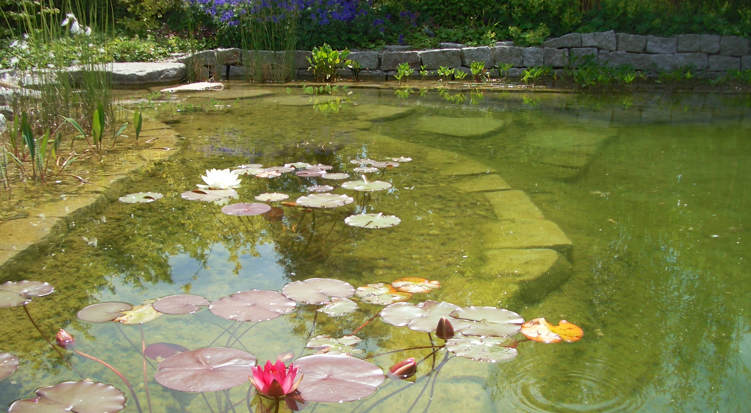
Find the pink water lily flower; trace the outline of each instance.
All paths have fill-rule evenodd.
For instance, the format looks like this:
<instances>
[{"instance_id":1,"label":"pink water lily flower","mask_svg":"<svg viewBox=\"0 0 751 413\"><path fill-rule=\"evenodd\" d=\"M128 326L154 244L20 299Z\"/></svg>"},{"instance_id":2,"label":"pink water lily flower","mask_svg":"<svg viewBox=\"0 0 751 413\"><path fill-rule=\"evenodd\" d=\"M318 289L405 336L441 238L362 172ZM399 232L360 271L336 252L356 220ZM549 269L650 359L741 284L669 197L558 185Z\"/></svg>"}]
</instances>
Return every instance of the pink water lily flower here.
<instances>
[{"instance_id":1,"label":"pink water lily flower","mask_svg":"<svg viewBox=\"0 0 751 413\"><path fill-rule=\"evenodd\" d=\"M294 392L297 388L303 376L291 362L288 368L283 361L280 360L273 364L268 360L264 367L258 366L253 367L251 381L259 393L266 396L274 398L280 398Z\"/></svg>"}]
</instances>

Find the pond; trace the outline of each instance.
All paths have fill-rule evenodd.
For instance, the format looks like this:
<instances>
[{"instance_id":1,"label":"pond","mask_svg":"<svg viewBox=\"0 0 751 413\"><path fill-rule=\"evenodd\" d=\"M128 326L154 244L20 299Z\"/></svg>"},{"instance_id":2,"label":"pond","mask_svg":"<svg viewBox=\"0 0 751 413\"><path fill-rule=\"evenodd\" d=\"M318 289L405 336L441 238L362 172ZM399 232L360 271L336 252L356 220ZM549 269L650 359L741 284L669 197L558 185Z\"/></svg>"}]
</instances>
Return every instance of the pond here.
<instances>
[{"instance_id":1,"label":"pond","mask_svg":"<svg viewBox=\"0 0 751 413\"><path fill-rule=\"evenodd\" d=\"M305 347L310 337L326 334L338 338L356 332L361 341L347 348L385 370L409 356L421 360L415 382L387 379L373 395L345 403L306 403L305 411L559 412L660 411L742 411L751 401L751 296L745 239L751 220L751 99L734 95L654 94L591 96L577 94L339 89L333 97L303 95L298 87L257 89L236 86L208 98L198 95L164 103L148 102L157 116L183 136L180 153L135 177L127 192L158 192L165 196L151 203L110 203L103 211L72 224L68 236L37 256L1 271L0 280L45 280L55 287L55 293L34 299L26 307L50 339L61 326L76 337L77 349L110 362L132 382L142 408L158 412L248 411L244 399L251 385L246 382L226 392L187 393L166 389L153 379L158 362L141 358L141 344L167 343L192 350L204 347L233 347L253 354L261 363L291 352L295 358L317 352ZM575 343L542 344L516 336L504 344L515 348L515 357L492 364L440 353L434 362L428 349L383 353L431 343L426 333L395 326L376 316L384 307L353 296L358 309L339 317L316 311L321 305L301 304L273 320L254 323L224 320L205 308L191 315L163 315L141 326L81 321L75 313L90 304L114 300L139 305L173 294L193 294L215 301L242 290L281 290L287 283L316 277L339 279L356 287L413 276L440 282L440 288L411 296L407 302L443 301L460 306L488 306L509 309L527 320L543 316L554 324L564 319L583 327L584 337ZM19 370L0 383L0 405L33 396L35 388L87 377L113 385L132 398L120 379L100 364L67 353L75 372L40 337L20 307L2 308L1 351L10 351L21 359ZM242 175L235 202L252 202L261 193L280 192L291 196L287 204L271 201L272 211L258 216L223 215L221 204L184 200L181 194L196 189L206 171L252 164L271 166L297 162L328 165L350 176L342 180L284 172L277 177ZM319 209L290 204L316 185L330 185L353 202L337 208ZM398 216L398 225L381 229L346 226L345 217L362 212ZM360 180L363 173L368 181L388 182L386 190L370 192L339 188L343 181ZM382 161L410 157L368 173L353 170L367 159ZM433 362L442 369L428 376ZM130 399L125 411L138 411Z\"/></svg>"}]
</instances>

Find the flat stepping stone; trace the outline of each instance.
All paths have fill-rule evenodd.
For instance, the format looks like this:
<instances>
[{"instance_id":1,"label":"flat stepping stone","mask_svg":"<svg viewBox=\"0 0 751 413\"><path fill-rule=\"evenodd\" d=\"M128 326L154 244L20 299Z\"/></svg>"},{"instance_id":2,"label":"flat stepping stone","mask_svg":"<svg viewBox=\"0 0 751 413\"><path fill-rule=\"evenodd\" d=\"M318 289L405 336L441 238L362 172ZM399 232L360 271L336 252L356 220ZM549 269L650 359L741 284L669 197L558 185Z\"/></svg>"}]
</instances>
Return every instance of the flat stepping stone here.
<instances>
[{"instance_id":1,"label":"flat stepping stone","mask_svg":"<svg viewBox=\"0 0 751 413\"><path fill-rule=\"evenodd\" d=\"M490 192L485 194L493 209L497 218L502 219L516 219L520 218L539 219L544 219L544 215L523 191L517 190L506 190L508 191Z\"/></svg>"},{"instance_id":2,"label":"flat stepping stone","mask_svg":"<svg viewBox=\"0 0 751 413\"><path fill-rule=\"evenodd\" d=\"M579 169L584 168L598 151L601 146L610 136L600 133L588 132L571 128L550 128L546 130L539 130L523 137L523 142L532 149L531 158L538 162L566 168Z\"/></svg>"},{"instance_id":3,"label":"flat stepping stone","mask_svg":"<svg viewBox=\"0 0 751 413\"><path fill-rule=\"evenodd\" d=\"M217 82L197 82L174 87L159 90L163 93L178 93L191 92L212 91L216 91L224 89L224 84Z\"/></svg>"},{"instance_id":4,"label":"flat stepping stone","mask_svg":"<svg viewBox=\"0 0 751 413\"><path fill-rule=\"evenodd\" d=\"M417 130L426 133L445 135L464 138L479 137L491 134L499 131L504 126L506 122L498 119L483 117L472 117L466 118L438 116L427 116L417 119L414 125Z\"/></svg>"},{"instance_id":5,"label":"flat stepping stone","mask_svg":"<svg viewBox=\"0 0 751 413\"><path fill-rule=\"evenodd\" d=\"M501 294L501 301L504 306L512 305L517 306L538 302L549 293L555 290L571 276L572 267L568 260L557 251L550 249L498 249L486 251L486 262L479 273L485 278L495 279L493 288Z\"/></svg>"},{"instance_id":6,"label":"flat stepping stone","mask_svg":"<svg viewBox=\"0 0 751 413\"><path fill-rule=\"evenodd\" d=\"M111 81L113 86L141 86L151 84L173 84L178 83L184 79L186 75L186 66L182 63L162 63L140 62L125 62L123 63L113 63L106 66L107 70L111 73Z\"/></svg>"},{"instance_id":7,"label":"flat stepping stone","mask_svg":"<svg viewBox=\"0 0 751 413\"><path fill-rule=\"evenodd\" d=\"M353 111L358 120L371 121L380 121L391 120L407 116L416 110L414 107L404 107L384 105L366 104L353 107Z\"/></svg>"},{"instance_id":8,"label":"flat stepping stone","mask_svg":"<svg viewBox=\"0 0 751 413\"><path fill-rule=\"evenodd\" d=\"M520 218L490 222L484 226L485 230L485 246L490 249L519 248L552 248L568 256L573 243L554 222L543 219L524 219Z\"/></svg>"},{"instance_id":9,"label":"flat stepping stone","mask_svg":"<svg viewBox=\"0 0 751 413\"><path fill-rule=\"evenodd\" d=\"M210 95L211 98L215 100L228 100L249 99L263 97L273 95L273 92L269 90L244 88L242 87L238 88L224 88L223 90L213 91ZM183 97L190 98L204 98L208 95L204 93L193 93L191 94L187 94Z\"/></svg>"},{"instance_id":10,"label":"flat stepping stone","mask_svg":"<svg viewBox=\"0 0 751 413\"><path fill-rule=\"evenodd\" d=\"M452 185L460 191L471 193L476 192L502 191L511 189L510 185L497 174L485 174L479 175L462 176L455 182Z\"/></svg>"},{"instance_id":11,"label":"flat stepping stone","mask_svg":"<svg viewBox=\"0 0 751 413\"><path fill-rule=\"evenodd\" d=\"M286 95L284 96L277 96L270 98L275 103L285 106L311 106L318 103L327 103L335 100L340 97L328 95Z\"/></svg>"}]
</instances>

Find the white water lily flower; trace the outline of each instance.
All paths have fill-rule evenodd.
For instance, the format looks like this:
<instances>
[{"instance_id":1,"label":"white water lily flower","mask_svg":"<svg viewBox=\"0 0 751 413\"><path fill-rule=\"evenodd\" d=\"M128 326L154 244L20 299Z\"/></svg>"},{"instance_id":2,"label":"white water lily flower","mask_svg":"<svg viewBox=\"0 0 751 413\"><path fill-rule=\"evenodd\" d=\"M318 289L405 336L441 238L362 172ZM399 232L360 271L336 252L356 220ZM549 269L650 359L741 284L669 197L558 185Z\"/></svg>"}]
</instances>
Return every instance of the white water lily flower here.
<instances>
[{"instance_id":1,"label":"white water lily flower","mask_svg":"<svg viewBox=\"0 0 751 413\"><path fill-rule=\"evenodd\" d=\"M240 183L240 179L237 174L229 169L222 169L220 170L211 168L210 170L206 170L206 174L201 176L206 185L199 184L198 187L204 189L230 189L239 187Z\"/></svg>"}]
</instances>

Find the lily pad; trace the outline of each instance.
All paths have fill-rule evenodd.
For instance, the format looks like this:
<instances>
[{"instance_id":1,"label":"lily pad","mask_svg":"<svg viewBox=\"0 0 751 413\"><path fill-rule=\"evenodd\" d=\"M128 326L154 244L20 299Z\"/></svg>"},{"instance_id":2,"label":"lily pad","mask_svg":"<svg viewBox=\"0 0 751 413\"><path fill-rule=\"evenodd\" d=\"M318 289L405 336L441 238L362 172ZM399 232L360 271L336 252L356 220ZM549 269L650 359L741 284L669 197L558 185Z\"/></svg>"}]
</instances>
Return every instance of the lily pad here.
<instances>
[{"instance_id":1,"label":"lily pad","mask_svg":"<svg viewBox=\"0 0 751 413\"><path fill-rule=\"evenodd\" d=\"M296 169L303 169L311 167L311 164L304 162L297 162L293 163L288 163L283 166L288 167L292 167Z\"/></svg>"},{"instance_id":2,"label":"lily pad","mask_svg":"<svg viewBox=\"0 0 751 413\"><path fill-rule=\"evenodd\" d=\"M182 346L177 344L167 343L159 342L161 343L153 343L147 346L144 351L144 355L152 360L161 361L174 355L183 352L188 351L188 349Z\"/></svg>"},{"instance_id":3,"label":"lily pad","mask_svg":"<svg viewBox=\"0 0 751 413\"><path fill-rule=\"evenodd\" d=\"M460 308L453 304L445 302L438 302L430 300L415 305L408 303L395 303L388 306L383 309L380 314L383 321L396 326L407 326L410 330L425 332L431 332L435 330L439 320L443 317L447 317L452 312Z\"/></svg>"},{"instance_id":4,"label":"lily pad","mask_svg":"<svg viewBox=\"0 0 751 413\"><path fill-rule=\"evenodd\" d=\"M408 157L400 156L402 157L395 158L391 158L393 162L404 163L411 162L412 160L412 158Z\"/></svg>"},{"instance_id":5,"label":"lily pad","mask_svg":"<svg viewBox=\"0 0 751 413\"><path fill-rule=\"evenodd\" d=\"M473 307L460 308L451 313L451 317L470 322L466 325L458 329L463 335L482 336L508 337L518 333L520 329L521 325L524 321L522 317L516 313L505 309L501 309L493 307Z\"/></svg>"},{"instance_id":6,"label":"lily pad","mask_svg":"<svg viewBox=\"0 0 751 413\"><path fill-rule=\"evenodd\" d=\"M14 292L0 290L0 308L14 307L24 305L31 300L18 294Z\"/></svg>"},{"instance_id":7,"label":"lily pad","mask_svg":"<svg viewBox=\"0 0 751 413\"><path fill-rule=\"evenodd\" d=\"M349 314L353 312L357 309L357 304L353 301L347 298L339 297L333 297L331 302L322 307L318 311L322 312L332 317L338 317L343 316Z\"/></svg>"},{"instance_id":8,"label":"lily pad","mask_svg":"<svg viewBox=\"0 0 751 413\"><path fill-rule=\"evenodd\" d=\"M342 180L346 179L350 177L350 175L346 173L326 173L322 175L323 180L324 179L335 180Z\"/></svg>"},{"instance_id":9,"label":"lily pad","mask_svg":"<svg viewBox=\"0 0 751 413\"><path fill-rule=\"evenodd\" d=\"M396 290L412 293L428 293L435 289L440 288L441 285L439 281L433 280L428 280L424 278L416 277L405 277L396 280L391 283Z\"/></svg>"},{"instance_id":10,"label":"lily pad","mask_svg":"<svg viewBox=\"0 0 751 413\"><path fill-rule=\"evenodd\" d=\"M392 227L397 225L401 222L400 218L393 215L384 215L381 213L367 213L365 214L359 214L348 216L344 221L347 225L356 227L372 229L379 229Z\"/></svg>"},{"instance_id":11,"label":"lily pad","mask_svg":"<svg viewBox=\"0 0 751 413\"><path fill-rule=\"evenodd\" d=\"M298 388L305 402L344 402L358 400L371 395L385 379L383 372L379 367L369 362L345 355L338 355L323 354L303 357L295 361L296 365L305 376Z\"/></svg>"},{"instance_id":12,"label":"lily pad","mask_svg":"<svg viewBox=\"0 0 751 413\"><path fill-rule=\"evenodd\" d=\"M291 166L283 165L285 166L277 166L267 167L265 170L268 172L278 172L282 174L287 173L289 173L295 171L295 168Z\"/></svg>"},{"instance_id":13,"label":"lily pad","mask_svg":"<svg viewBox=\"0 0 751 413\"><path fill-rule=\"evenodd\" d=\"M306 348L318 350L318 353L337 354L361 354L365 352L361 349L353 347L362 341L360 338L356 336L350 335L339 338L334 338L327 335L320 335L310 339L306 345Z\"/></svg>"},{"instance_id":14,"label":"lily pad","mask_svg":"<svg viewBox=\"0 0 751 413\"><path fill-rule=\"evenodd\" d=\"M353 169L354 172L363 174L368 173L374 173L380 171L380 169L375 167L369 166L361 166Z\"/></svg>"},{"instance_id":15,"label":"lily pad","mask_svg":"<svg viewBox=\"0 0 751 413\"><path fill-rule=\"evenodd\" d=\"M293 311L296 306L295 301L289 299L280 293L275 291L261 290L251 290L233 294L219 299L210 304L209 308L212 313L218 316L229 320L254 322L270 320Z\"/></svg>"},{"instance_id":16,"label":"lily pad","mask_svg":"<svg viewBox=\"0 0 751 413\"><path fill-rule=\"evenodd\" d=\"M255 200L263 202L276 202L285 200L289 198L289 195L282 193L278 193L274 192L272 193L263 193L255 196Z\"/></svg>"},{"instance_id":17,"label":"lily pad","mask_svg":"<svg viewBox=\"0 0 751 413\"><path fill-rule=\"evenodd\" d=\"M113 321L119 322L126 325L144 324L153 320L161 316L162 314L154 309L151 303L136 306L129 310L122 311L120 316L116 317Z\"/></svg>"},{"instance_id":18,"label":"lily pad","mask_svg":"<svg viewBox=\"0 0 751 413\"><path fill-rule=\"evenodd\" d=\"M254 175L265 171L265 168L260 164L249 164L247 165L243 165L236 167L238 168L232 171L237 175Z\"/></svg>"},{"instance_id":19,"label":"lily pad","mask_svg":"<svg viewBox=\"0 0 751 413\"><path fill-rule=\"evenodd\" d=\"M341 195L329 193L315 193L299 197L296 201L297 205L312 208L333 208L343 206L352 203L354 199L346 195Z\"/></svg>"},{"instance_id":20,"label":"lily pad","mask_svg":"<svg viewBox=\"0 0 751 413\"><path fill-rule=\"evenodd\" d=\"M290 282L283 287L282 292L286 297L301 303L317 305L328 303L332 297L351 297L354 293L355 289L349 283L340 280L325 278L311 278L306 280Z\"/></svg>"},{"instance_id":21,"label":"lily pad","mask_svg":"<svg viewBox=\"0 0 751 413\"><path fill-rule=\"evenodd\" d=\"M457 356L485 362L501 362L510 360L516 357L518 353L516 348L506 346L510 343L508 339L493 337L470 337L456 336L446 341L446 348Z\"/></svg>"},{"instance_id":22,"label":"lily pad","mask_svg":"<svg viewBox=\"0 0 751 413\"><path fill-rule=\"evenodd\" d=\"M125 203L150 203L162 198L164 196L160 193L152 192L140 192L124 195L126 196L119 197L119 201Z\"/></svg>"},{"instance_id":23,"label":"lily pad","mask_svg":"<svg viewBox=\"0 0 751 413\"><path fill-rule=\"evenodd\" d=\"M259 203L234 203L236 204L225 205L221 210L224 214L228 215L237 216L251 216L260 215L270 211L271 209L270 205Z\"/></svg>"},{"instance_id":24,"label":"lily pad","mask_svg":"<svg viewBox=\"0 0 751 413\"><path fill-rule=\"evenodd\" d=\"M306 188L307 192L313 192L317 193L333 191L334 187L329 185L314 185Z\"/></svg>"},{"instance_id":25,"label":"lily pad","mask_svg":"<svg viewBox=\"0 0 751 413\"><path fill-rule=\"evenodd\" d=\"M185 294L180 294L178 295L166 296L155 301L152 305L158 312L171 315L178 315L194 313L199 310L201 306L207 306L210 304L208 300L202 296Z\"/></svg>"},{"instance_id":26,"label":"lily pad","mask_svg":"<svg viewBox=\"0 0 751 413\"><path fill-rule=\"evenodd\" d=\"M20 281L9 281L0 285L0 308L7 307L14 307L27 304L33 297L38 297L45 296L54 292L54 287L45 282L35 281L24 280Z\"/></svg>"},{"instance_id":27,"label":"lily pad","mask_svg":"<svg viewBox=\"0 0 751 413\"><path fill-rule=\"evenodd\" d=\"M282 173L276 170L270 170L264 169L254 174L255 177L262 178L268 178L266 179L281 177Z\"/></svg>"},{"instance_id":28,"label":"lily pad","mask_svg":"<svg viewBox=\"0 0 751 413\"><path fill-rule=\"evenodd\" d=\"M411 298L412 294L404 292L397 291L388 284L382 283L372 283L357 288L355 294L359 298L364 302L377 305L387 305L398 302L405 301Z\"/></svg>"},{"instance_id":29,"label":"lily pad","mask_svg":"<svg viewBox=\"0 0 751 413\"><path fill-rule=\"evenodd\" d=\"M296 175L300 177L307 178L312 178L321 177L326 173L324 170L316 169L304 169L296 172Z\"/></svg>"},{"instance_id":30,"label":"lily pad","mask_svg":"<svg viewBox=\"0 0 751 413\"><path fill-rule=\"evenodd\" d=\"M333 167L332 165L322 164L318 163L320 164L316 164L308 166L306 169L314 169L327 171L333 169Z\"/></svg>"},{"instance_id":31,"label":"lily pad","mask_svg":"<svg viewBox=\"0 0 751 413\"><path fill-rule=\"evenodd\" d=\"M179 353L161 362L155 375L155 380L162 385L170 389L186 392L208 392L224 390L247 383L252 368L256 363L256 357L249 353L237 349L218 347L216 348L204 348Z\"/></svg>"},{"instance_id":32,"label":"lily pad","mask_svg":"<svg viewBox=\"0 0 751 413\"><path fill-rule=\"evenodd\" d=\"M132 304L121 302L102 302L86 306L77 313L77 317L82 320L88 322L99 323L112 321L124 312L133 308Z\"/></svg>"},{"instance_id":33,"label":"lily pad","mask_svg":"<svg viewBox=\"0 0 751 413\"><path fill-rule=\"evenodd\" d=\"M383 181L370 181L361 180L357 181L348 181L341 184L342 188L364 192L369 192L380 191L388 189L392 187L390 183Z\"/></svg>"},{"instance_id":34,"label":"lily pad","mask_svg":"<svg viewBox=\"0 0 751 413\"><path fill-rule=\"evenodd\" d=\"M10 353L0 353L0 381L8 377L14 373L18 369L19 361L17 357Z\"/></svg>"},{"instance_id":35,"label":"lily pad","mask_svg":"<svg viewBox=\"0 0 751 413\"><path fill-rule=\"evenodd\" d=\"M45 412L43 413L59 412L104 413L121 411L125 406L126 399L123 393L112 385L89 381L67 381L53 386L36 389L37 398L15 401L8 409L9 413Z\"/></svg>"},{"instance_id":36,"label":"lily pad","mask_svg":"<svg viewBox=\"0 0 751 413\"><path fill-rule=\"evenodd\" d=\"M221 203L222 202L226 202L231 199L237 199L238 197L236 190L232 189L213 190L209 189L197 189L181 193L181 197L186 200L192 201L215 202Z\"/></svg>"},{"instance_id":37,"label":"lily pad","mask_svg":"<svg viewBox=\"0 0 751 413\"><path fill-rule=\"evenodd\" d=\"M565 320L561 320L557 326L553 326L543 318L535 318L524 323L521 327L521 333L526 337L531 340L544 343L556 343L561 341L572 342L578 341L584 334L581 328Z\"/></svg>"}]
</instances>

